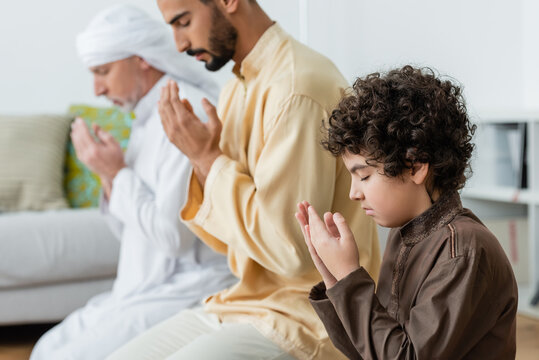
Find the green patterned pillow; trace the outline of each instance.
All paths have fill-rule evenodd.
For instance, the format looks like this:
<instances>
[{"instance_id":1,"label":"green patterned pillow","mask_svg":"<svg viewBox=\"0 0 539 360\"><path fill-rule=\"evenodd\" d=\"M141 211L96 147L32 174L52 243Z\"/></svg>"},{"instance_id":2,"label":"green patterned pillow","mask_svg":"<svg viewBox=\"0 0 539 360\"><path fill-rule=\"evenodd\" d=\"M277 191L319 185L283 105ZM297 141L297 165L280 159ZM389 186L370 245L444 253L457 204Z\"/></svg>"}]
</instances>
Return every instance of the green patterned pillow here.
<instances>
[{"instance_id":1,"label":"green patterned pillow","mask_svg":"<svg viewBox=\"0 0 539 360\"><path fill-rule=\"evenodd\" d=\"M93 173L84 165L78 160L72 143L69 141L67 147L65 166L64 187L69 205L74 208L93 207L98 206L101 187L99 177ZM110 133L120 144L124 152L128 143L132 121L135 116L131 113L125 113L117 108L99 108L83 105L74 105L69 108L68 113L74 117L81 116L90 127L92 123L97 123L101 128Z\"/></svg>"}]
</instances>

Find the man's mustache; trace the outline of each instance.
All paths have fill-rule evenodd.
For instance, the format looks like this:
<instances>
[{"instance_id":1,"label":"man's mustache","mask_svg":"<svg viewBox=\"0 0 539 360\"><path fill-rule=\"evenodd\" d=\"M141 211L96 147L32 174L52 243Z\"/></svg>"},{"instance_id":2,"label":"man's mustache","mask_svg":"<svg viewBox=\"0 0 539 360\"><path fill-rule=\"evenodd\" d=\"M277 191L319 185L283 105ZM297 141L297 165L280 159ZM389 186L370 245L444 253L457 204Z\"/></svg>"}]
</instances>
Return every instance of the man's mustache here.
<instances>
[{"instance_id":1,"label":"man's mustache","mask_svg":"<svg viewBox=\"0 0 539 360\"><path fill-rule=\"evenodd\" d=\"M199 54L206 53L210 53L204 49L189 49L185 52L190 56L195 56Z\"/></svg>"}]
</instances>

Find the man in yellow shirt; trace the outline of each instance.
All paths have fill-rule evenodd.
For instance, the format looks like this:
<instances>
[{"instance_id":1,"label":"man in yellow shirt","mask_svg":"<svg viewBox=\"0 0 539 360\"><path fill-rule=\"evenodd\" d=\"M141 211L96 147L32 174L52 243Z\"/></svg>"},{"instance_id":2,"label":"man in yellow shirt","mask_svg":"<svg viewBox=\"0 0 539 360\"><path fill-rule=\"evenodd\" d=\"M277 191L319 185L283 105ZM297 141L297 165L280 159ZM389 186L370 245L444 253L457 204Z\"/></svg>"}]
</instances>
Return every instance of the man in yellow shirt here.
<instances>
[{"instance_id":1,"label":"man in yellow shirt","mask_svg":"<svg viewBox=\"0 0 539 360\"><path fill-rule=\"evenodd\" d=\"M203 123L194 115L188 102L179 99L177 85L171 81L163 88L159 107L163 124L169 138L190 160L194 170L191 176L187 202L181 212L182 220L207 244L215 250L227 255L230 268L239 279L237 284L208 298L203 309L184 311L148 331L113 355L112 359L295 359L338 359L344 357L334 347L308 300L309 288L320 280L294 217L296 203L305 198L318 209L340 213L347 218L354 233L360 234L357 239L361 263L376 280L379 268L379 251L375 225L358 205L348 198L350 176L341 161L329 155L320 145L322 120L326 120L348 85L331 61L293 39L268 17L254 0L157 0L165 21L172 26L177 48L204 62L207 70L216 71L230 60L235 62L234 77L222 91L218 111L207 101L202 102L210 121Z\"/></svg>"}]
</instances>

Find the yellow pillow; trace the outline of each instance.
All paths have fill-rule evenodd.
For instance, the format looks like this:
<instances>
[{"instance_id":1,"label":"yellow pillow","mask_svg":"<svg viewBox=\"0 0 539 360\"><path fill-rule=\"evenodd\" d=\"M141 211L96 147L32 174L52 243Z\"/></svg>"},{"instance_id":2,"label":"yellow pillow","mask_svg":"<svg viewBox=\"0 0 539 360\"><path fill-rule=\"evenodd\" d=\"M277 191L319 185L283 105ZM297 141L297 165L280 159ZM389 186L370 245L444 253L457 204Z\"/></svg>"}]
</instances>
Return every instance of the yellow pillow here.
<instances>
[{"instance_id":1,"label":"yellow pillow","mask_svg":"<svg viewBox=\"0 0 539 360\"><path fill-rule=\"evenodd\" d=\"M69 141L66 155L64 185L68 201L70 206L75 208L88 207L93 207L98 206L101 184L98 176L90 171L87 167L78 160L72 143ZM79 116L83 118L89 126L93 123L97 123L101 128L110 133L120 144L124 151L128 143L132 121L135 116L131 113L125 113L116 108L99 108L83 105L74 105L69 108L68 113L74 117Z\"/></svg>"}]
</instances>

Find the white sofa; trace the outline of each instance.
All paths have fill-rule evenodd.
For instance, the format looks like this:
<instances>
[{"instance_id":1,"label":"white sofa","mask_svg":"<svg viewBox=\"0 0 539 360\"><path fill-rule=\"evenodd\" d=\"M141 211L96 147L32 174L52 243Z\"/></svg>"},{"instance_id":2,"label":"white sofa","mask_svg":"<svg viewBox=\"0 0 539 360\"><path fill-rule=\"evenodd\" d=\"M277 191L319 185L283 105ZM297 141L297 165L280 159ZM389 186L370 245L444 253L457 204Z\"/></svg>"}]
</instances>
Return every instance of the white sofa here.
<instances>
[{"instance_id":1,"label":"white sofa","mask_svg":"<svg viewBox=\"0 0 539 360\"><path fill-rule=\"evenodd\" d=\"M76 308L83 306L90 297L111 288L116 272L119 249L119 242L109 229L107 224L97 208L69 209L49 211L0 213L0 325L9 325L54 322L59 321Z\"/></svg>"}]
</instances>

